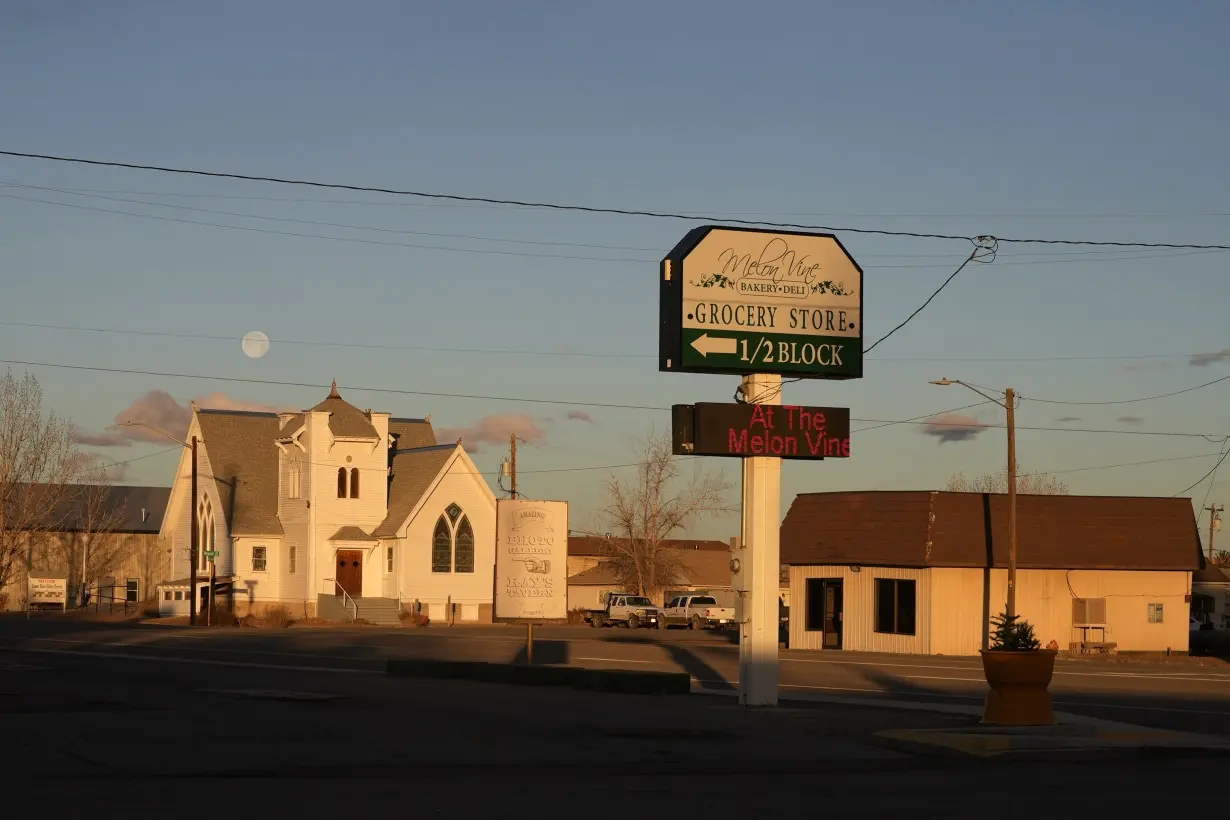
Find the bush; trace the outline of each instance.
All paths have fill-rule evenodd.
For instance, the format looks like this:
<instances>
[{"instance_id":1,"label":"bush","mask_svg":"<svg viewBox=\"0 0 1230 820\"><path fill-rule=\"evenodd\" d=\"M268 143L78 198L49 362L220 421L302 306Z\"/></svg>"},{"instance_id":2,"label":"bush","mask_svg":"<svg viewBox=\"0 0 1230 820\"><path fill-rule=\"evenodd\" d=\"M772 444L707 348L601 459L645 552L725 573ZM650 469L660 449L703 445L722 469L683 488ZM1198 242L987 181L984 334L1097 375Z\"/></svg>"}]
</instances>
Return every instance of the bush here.
<instances>
[{"instance_id":1,"label":"bush","mask_svg":"<svg viewBox=\"0 0 1230 820\"><path fill-rule=\"evenodd\" d=\"M280 604L268 608L263 619L264 625L275 628L284 628L289 626L292 621L291 613L288 607Z\"/></svg>"},{"instance_id":2,"label":"bush","mask_svg":"<svg viewBox=\"0 0 1230 820\"><path fill-rule=\"evenodd\" d=\"M247 614L238 620L238 626L244 628L254 628L258 626L258 622L255 616Z\"/></svg>"},{"instance_id":3,"label":"bush","mask_svg":"<svg viewBox=\"0 0 1230 820\"><path fill-rule=\"evenodd\" d=\"M1021 620L1019 615L1008 616L1006 612L992 619L993 630L990 636L991 640L989 649L993 651L1037 651L1040 647L1040 642L1035 636L1032 625L1025 621Z\"/></svg>"},{"instance_id":4,"label":"bush","mask_svg":"<svg viewBox=\"0 0 1230 820\"><path fill-rule=\"evenodd\" d=\"M234 613L228 610L220 609L214 613L212 621L213 625L219 627L235 627L240 624Z\"/></svg>"},{"instance_id":5,"label":"bush","mask_svg":"<svg viewBox=\"0 0 1230 820\"><path fill-rule=\"evenodd\" d=\"M567 613L567 623L570 625L579 625L585 623L586 610L582 608L569 609Z\"/></svg>"},{"instance_id":6,"label":"bush","mask_svg":"<svg viewBox=\"0 0 1230 820\"><path fill-rule=\"evenodd\" d=\"M404 626L419 627L425 627L429 625L430 621L429 617L423 612L416 613L408 611L402 611L399 615L399 619Z\"/></svg>"}]
</instances>

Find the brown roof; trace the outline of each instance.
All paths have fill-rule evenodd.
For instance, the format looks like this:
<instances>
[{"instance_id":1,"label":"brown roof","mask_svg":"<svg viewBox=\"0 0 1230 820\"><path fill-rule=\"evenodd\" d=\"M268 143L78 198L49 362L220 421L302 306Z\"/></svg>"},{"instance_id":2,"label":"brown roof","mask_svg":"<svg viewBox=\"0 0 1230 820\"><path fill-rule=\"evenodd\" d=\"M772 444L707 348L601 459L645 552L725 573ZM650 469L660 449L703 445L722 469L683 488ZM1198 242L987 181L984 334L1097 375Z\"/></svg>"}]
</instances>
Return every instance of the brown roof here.
<instances>
[{"instance_id":1,"label":"brown roof","mask_svg":"<svg viewBox=\"0 0 1230 820\"><path fill-rule=\"evenodd\" d=\"M277 414L236 411L201 410L196 411L204 446L208 456L211 476L215 480L229 530L235 535L278 535L283 532L278 515L278 451L273 442L279 435Z\"/></svg>"},{"instance_id":2,"label":"brown roof","mask_svg":"<svg viewBox=\"0 0 1230 820\"><path fill-rule=\"evenodd\" d=\"M1230 576L1225 572L1223 568L1206 564L1205 567L1194 572L1192 579L1193 583L1230 583Z\"/></svg>"},{"instance_id":3,"label":"brown roof","mask_svg":"<svg viewBox=\"0 0 1230 820\"><path fill-rule=\"evenodd\" d=\"M1007 495L998 494L905 491L800 494L792 504L781 529L781 561L788 564L855 564L920 567L978 567L1007 565ZM1203 566L1195 519L1189 499L1098 496L1019 495L1017 501L1018 566L1024 568L1193 570Z\"/></svg>"},{"instance_id":4,"label":"brown roof","mask_svg":"<svg viewBox=\"0 0 1230 820\"><path fill-rule=\"evenodd\" d=\"M306 423L306 414L299 413L287 420L285 426L281 427L278 435L279 439L290 439L304 427ZM281 424L280 418L278 423Z\"/></svg>"},{"instance_id":5,"label":"brown roof","mask_svg":"<svg viewBox=\"0 0 1230 820\"><path fill-rule=\"evenodd\" d=\"M372 541L376 539L367 533L360 527L353 525L348 525L342 527L331 536L329 540L340 541Z\"/></svg>"},{"instance_id":6,"label":"brown roof","mask_svg":"<svg viewBox=\"0 0 1230 820\"><path fill-rule=\"evenodd\" d=\"M603 543L608 539L600 536L576 535L570 535L568 541L568 552L569 556L602 557L609 554ZM730 551L730 544L724 541L710 540L677 539L665 539L662 544L673 549L708 551Z\"/></svg>"},{"instance_id":7,"label":"brown roof","mask_svg":"<svg viewBox=\"0 0 1230 820\"><path fill-rule=\"evenodd\" d=\"M368 415L341 398L334 381L329 396L306 412L329 412L329 428L334 436L350 438L379 438L378 434Z\"/></svg>"},{"instance_id":8,"label":"brown roof","mask_svg":"<svg viewBox=\"0 0 1230 820\"><path fill-rule=\"evenodd\" d=\"M680 565L680 577L669 586L675 585L720 588L729 588L732 584L732 574L730 570L730 545L723 545L724 549L686 550L673 551ZM604 561L567 579L569 584L574 586L619 584L618 578L610 561Z\"/></svg>"},{"instance_id":9,"label":"brown roof","mask_svg":"<svg viewBox=\"0 0 1230 820\"><path fill-rule=\"evenodd\" d=\"M378 538L395 538L398 529L405 521L459 446L455 444L434 445L434 435L428 422L419 422L414 428L407 422L399 420L396 424L401 432L397 440L399 445L391 459L391 471L386 519L374 530L373 535ZM431 438L431 445L403 449L402 442L420 440L424 437L424 433Z\"/></svg>"}]
</instances>

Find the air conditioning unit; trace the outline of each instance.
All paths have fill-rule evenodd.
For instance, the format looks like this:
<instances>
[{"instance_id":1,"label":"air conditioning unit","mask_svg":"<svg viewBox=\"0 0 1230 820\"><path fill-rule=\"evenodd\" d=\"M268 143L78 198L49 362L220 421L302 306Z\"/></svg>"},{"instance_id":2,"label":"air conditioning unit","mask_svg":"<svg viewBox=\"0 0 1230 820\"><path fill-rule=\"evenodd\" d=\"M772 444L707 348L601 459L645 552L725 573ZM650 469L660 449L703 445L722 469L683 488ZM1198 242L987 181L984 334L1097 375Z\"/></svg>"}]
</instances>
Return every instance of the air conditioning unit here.
<instances>
[{"instance_id":1,"label":"air conditioning unit","mask_svg":"<svg viewBox=\"0 0 1230 820\"><path fill-rule=\"evenodd\" d=\"M1091 598L1085 599L1077 598L1072 600L1072 618L1073 626L1106 626L1106 598Z\"/></svg>"}]
</instances>

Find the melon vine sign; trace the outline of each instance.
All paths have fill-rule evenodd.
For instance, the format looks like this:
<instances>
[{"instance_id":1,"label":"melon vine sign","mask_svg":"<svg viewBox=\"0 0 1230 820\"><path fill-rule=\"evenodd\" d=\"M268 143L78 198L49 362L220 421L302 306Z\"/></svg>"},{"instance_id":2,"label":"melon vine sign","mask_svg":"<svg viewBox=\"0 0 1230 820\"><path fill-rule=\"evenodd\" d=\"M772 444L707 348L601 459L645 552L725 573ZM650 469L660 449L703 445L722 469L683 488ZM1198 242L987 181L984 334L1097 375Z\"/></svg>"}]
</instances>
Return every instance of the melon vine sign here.
<instances>
[{"instance_id":1,"label":"melon vine sign","mask_svg":"<svg viewBox=\"0 0 1230 820\"><path fill-rule=\"evenodd\" d=\"M703 225L689 232L661 262L659 371L744 375L752 372L818 379L862 378L862 271L837 238L830 234L802 233Z\"/></svg>"}]
</instances>

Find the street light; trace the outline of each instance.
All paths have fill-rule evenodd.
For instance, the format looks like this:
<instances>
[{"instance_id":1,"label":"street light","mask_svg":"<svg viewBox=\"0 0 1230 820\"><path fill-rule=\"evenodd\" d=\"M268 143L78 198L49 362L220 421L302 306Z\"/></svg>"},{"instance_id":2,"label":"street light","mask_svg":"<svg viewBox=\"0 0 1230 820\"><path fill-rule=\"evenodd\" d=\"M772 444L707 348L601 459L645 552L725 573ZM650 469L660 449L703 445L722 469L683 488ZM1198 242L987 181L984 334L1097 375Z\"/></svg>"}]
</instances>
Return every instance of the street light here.
<instances>
[{"instance_id":1,"label":"street light","mask_svg":"<svg viewBox=\"0 0 1230 820\"><path fill-rule=\"evenodd\" d=\"M1016 580L1017 546L1016 521L1017 515L1016 503L1017 475L1014 416L1015 404L1015 391L1011 388L1006 388L1002 394L1002 400L987 394L981 389L963 381L943 378L929 383L941 386L960 385L1003 407L1006 412L1007 444L1007 490L1009 510L1008 528L1009 532L1007 594L1006 613L1010 621L1016 614Z\"/></svg>"},{"instance_id":2,"label":"street light","mask_svg":"<svg viewBox=\"0 0 1230 820\"><path fill-rule=\"evenodd\" d=\"M190 444L155 426L137 421L121 422L122 427L139 427L147 429L181 446L190 448L192 453L191 482L190 582L189 607L190 626L197 626L197 605L196 598L199 527L198 514L198 467L197 448L198 440L195 435L191 437ZM211 577L209 615L212 616L213 604L213 580Z\"/></svg>"}]
</instances>

